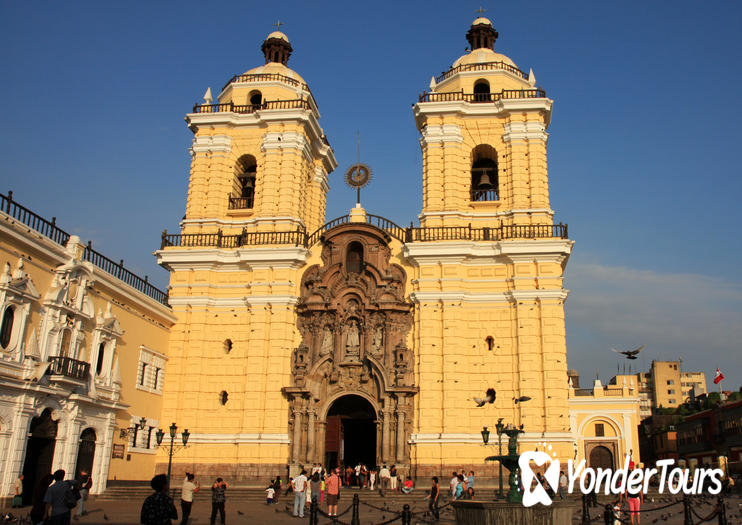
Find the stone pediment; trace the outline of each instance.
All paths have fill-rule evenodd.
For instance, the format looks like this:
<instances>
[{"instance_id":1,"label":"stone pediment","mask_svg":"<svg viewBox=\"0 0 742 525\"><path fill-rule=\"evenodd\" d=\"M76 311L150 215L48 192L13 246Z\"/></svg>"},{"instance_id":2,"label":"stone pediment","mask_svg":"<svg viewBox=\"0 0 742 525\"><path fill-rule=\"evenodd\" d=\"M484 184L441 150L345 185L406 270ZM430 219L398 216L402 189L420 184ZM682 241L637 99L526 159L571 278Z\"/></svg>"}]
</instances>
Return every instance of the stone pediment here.
<instances>
[{"instance_id":1,"label":"stone pediment","mask_svg":"<svg viewBox=\"0 0 742 525\"><path fill-rule=\"evenodd\" d=\"M24 270L24 265L23 258L19 258L16 268L11 275L10 264L6 262L3 272L0 276L0 288L3 288L15 294L30 300L37 300L41 297L37 289L30 276Z\"/></svg>"}]
</instances>

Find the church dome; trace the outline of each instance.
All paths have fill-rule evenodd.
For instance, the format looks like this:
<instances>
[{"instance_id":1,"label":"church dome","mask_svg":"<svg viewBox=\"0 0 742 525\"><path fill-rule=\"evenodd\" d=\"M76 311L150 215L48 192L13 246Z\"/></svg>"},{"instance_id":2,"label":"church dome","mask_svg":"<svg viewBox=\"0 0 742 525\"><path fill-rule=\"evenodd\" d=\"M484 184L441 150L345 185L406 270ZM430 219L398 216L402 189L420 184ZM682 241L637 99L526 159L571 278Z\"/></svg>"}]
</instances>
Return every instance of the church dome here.
<instances>
[{"instance_id":1,"label":"church dome","mask_svg":"<svg viewBox=\"0 0 742 525\"><path fill-rule=\"evenodd\" d=\"M268 35L266 39L267 40L272 38L276 38L284 40L288 43L289 41L288 37L282 32L280 31L274 31Z\"/></svg>"}]
</instances>

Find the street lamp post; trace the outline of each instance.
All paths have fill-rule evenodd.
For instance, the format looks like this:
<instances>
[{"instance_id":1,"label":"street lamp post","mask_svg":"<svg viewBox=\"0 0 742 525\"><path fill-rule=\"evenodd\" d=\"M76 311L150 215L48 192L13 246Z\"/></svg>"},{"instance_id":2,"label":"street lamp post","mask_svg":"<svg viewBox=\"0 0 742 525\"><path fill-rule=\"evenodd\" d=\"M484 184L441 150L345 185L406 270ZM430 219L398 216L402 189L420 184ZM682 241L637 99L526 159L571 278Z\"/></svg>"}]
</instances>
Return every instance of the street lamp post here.
<instances>
[{"instance_id":1,"label":"street lamp post","mask_svg":"<svg viewBox=\"0 0 742 525\"><path fill-rule=\"evenodd\" d=\"M168 486L170 487L172 459L174 452L174 443L177 432L177 426L174 421L169 428L170 439L169 454L167 478L168 480ZM165 434L162 429L158 429L156 433L156 438L158 446L161 446ZM183 447L187 446L187 443L190 436L188 429L185 429L182 433L182 439Z\"/></svg>"},{"instance_id":2,"label":"street lamp post","mask_svg":"<svg viewBox=\"0 0 742 525\"><path fill-rule=\"evenodd\" d=\"M503 433L505 426L502 422L504 418L499 418L496 425L496 429L498 436L498 455L502 457L501 441L501 437ZM502 499L504 498L503 490L502 477L502 460L498 461L499 467L499 498Z\"/></svg>"}]
</instances>

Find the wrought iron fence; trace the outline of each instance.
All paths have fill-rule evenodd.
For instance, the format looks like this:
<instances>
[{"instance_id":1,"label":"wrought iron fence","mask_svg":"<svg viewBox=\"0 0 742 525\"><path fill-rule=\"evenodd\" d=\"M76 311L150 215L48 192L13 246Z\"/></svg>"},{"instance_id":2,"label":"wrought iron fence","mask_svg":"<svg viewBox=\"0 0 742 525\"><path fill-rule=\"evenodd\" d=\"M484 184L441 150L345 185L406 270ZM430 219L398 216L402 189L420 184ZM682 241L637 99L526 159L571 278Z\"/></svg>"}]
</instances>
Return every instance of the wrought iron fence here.
<instances>
[{"instance_id":1,"label":"wrought iron fence","mask_svg":"<svg viewBox=\"0 0 742 525\"><path fill-rule=\"evenodd\" d=\"M524 89L522 90L504 90L500 92L492 93L464 93L463 91L455 92L425 92L419 95L419 103L461 101L477 103L481 103L494 102L505 99L545 98L546 94L544 90L540 89Z\"/></svg>"},{"instance_id":2,"label":"wrought iron fence","mask_svg":"<svg viewBox=\"0 0 742 525\"><path fill-rule=\"evenodd\" d=\"M528 74L520 70L516 67L501 61L496 62L491 62L472 64L466 64L455 67L453 67L435 78L437 84L459 72L497 70L505 70L523 79L528 79Z\"/></svg>"},{"instance_id":3,"label":"wrought iron fence","mask_svg":"<svg viewBox=\"0 0 742 525\"><path fill-rule=\"evenodd\" d=\"M235 75L223 86L222 91L227 88L230 84L235 83L263 82L272 81L277 81L296 87L301 87L304 91L311 92L307 84L287 76L276 73L260 73L256 74L249 74Z\"/></svg>"},{"instance_id":4,"label":"wrought iron fence","mask_svg":"<svg viewBox=\"0 0 742 525\"><path fill-rule=\"evenodd\" d=\"M193 113L223 113L228 112L242 114L248 114L260 110L304 109L308 110L312 109L310 102L304 99L294 99L290 100L284 100L266 101L259 104L235 105L233 102L216 104L195 104L193 107Z\"/></svg>"},{"instance_id":5,"label":"wrought iron fence","mask_svg":"<svg viewBox=\"0 0 742 525\"><path fill-rule=\"evenodd\" d=\"M90 366L89 363L63 356L53 356L49 358L50 366L48 374L64 375L62 376L80 380L87 380Z\"/></svg>"}]
</instances>

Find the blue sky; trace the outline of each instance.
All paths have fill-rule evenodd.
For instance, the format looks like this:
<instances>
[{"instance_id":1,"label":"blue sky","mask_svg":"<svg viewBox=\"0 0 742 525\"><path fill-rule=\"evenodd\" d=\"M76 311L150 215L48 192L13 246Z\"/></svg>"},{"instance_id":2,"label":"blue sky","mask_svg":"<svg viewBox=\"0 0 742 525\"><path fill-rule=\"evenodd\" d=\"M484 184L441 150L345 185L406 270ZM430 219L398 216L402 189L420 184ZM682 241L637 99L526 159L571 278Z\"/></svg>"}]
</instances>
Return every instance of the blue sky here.
<instances>
[{"instance_id":1,"label":"blue sky","mask_svg":"<svg viewBox=\"0 0 742 525\"><path fill-rule=\"evenodd\" d=\"M192 136L182 119L209 86L216 92L231 76L263 63L260 45L279 17L295 49L289 65L308 81L318 101L324 127L341 166L331 176L327 219L346 214L355 196L341 181L343 170L356 158L355 133L361 131L363 160L372 166L376 178L362 196L368 210L404 225L415 219L421 207L421 158L411 106L430 81L465 51L465 33L480 3L442 2L283 2L279 3L227 2L212 4L189 2L4 2L0 3L1 98L4 120L0 133L0 191L14 190L16 200L82 237L112 259L125 258L127 266L164 287L168 277L151 256L162 230L176 231L185 206ZM511 57L523 71L533 67L538 83L555 102L549 142L550 189L557 220L567 223L576 248L567 269L567 328L570 365L592 379L598 369L603 381L616 371L616 360L609 348L648 344L637 365L645 369L652 359L683 358L684 368L704 370L709 376L718 365L726 373L726 387L739 387L742 368L742 280L739 274L742 179L739 161L738 129L742 114L736 91L741 79L739 27L742 5L737 2L534 2L482 4L500 34L495 49Z\"/></svg>"}]
</instances>

